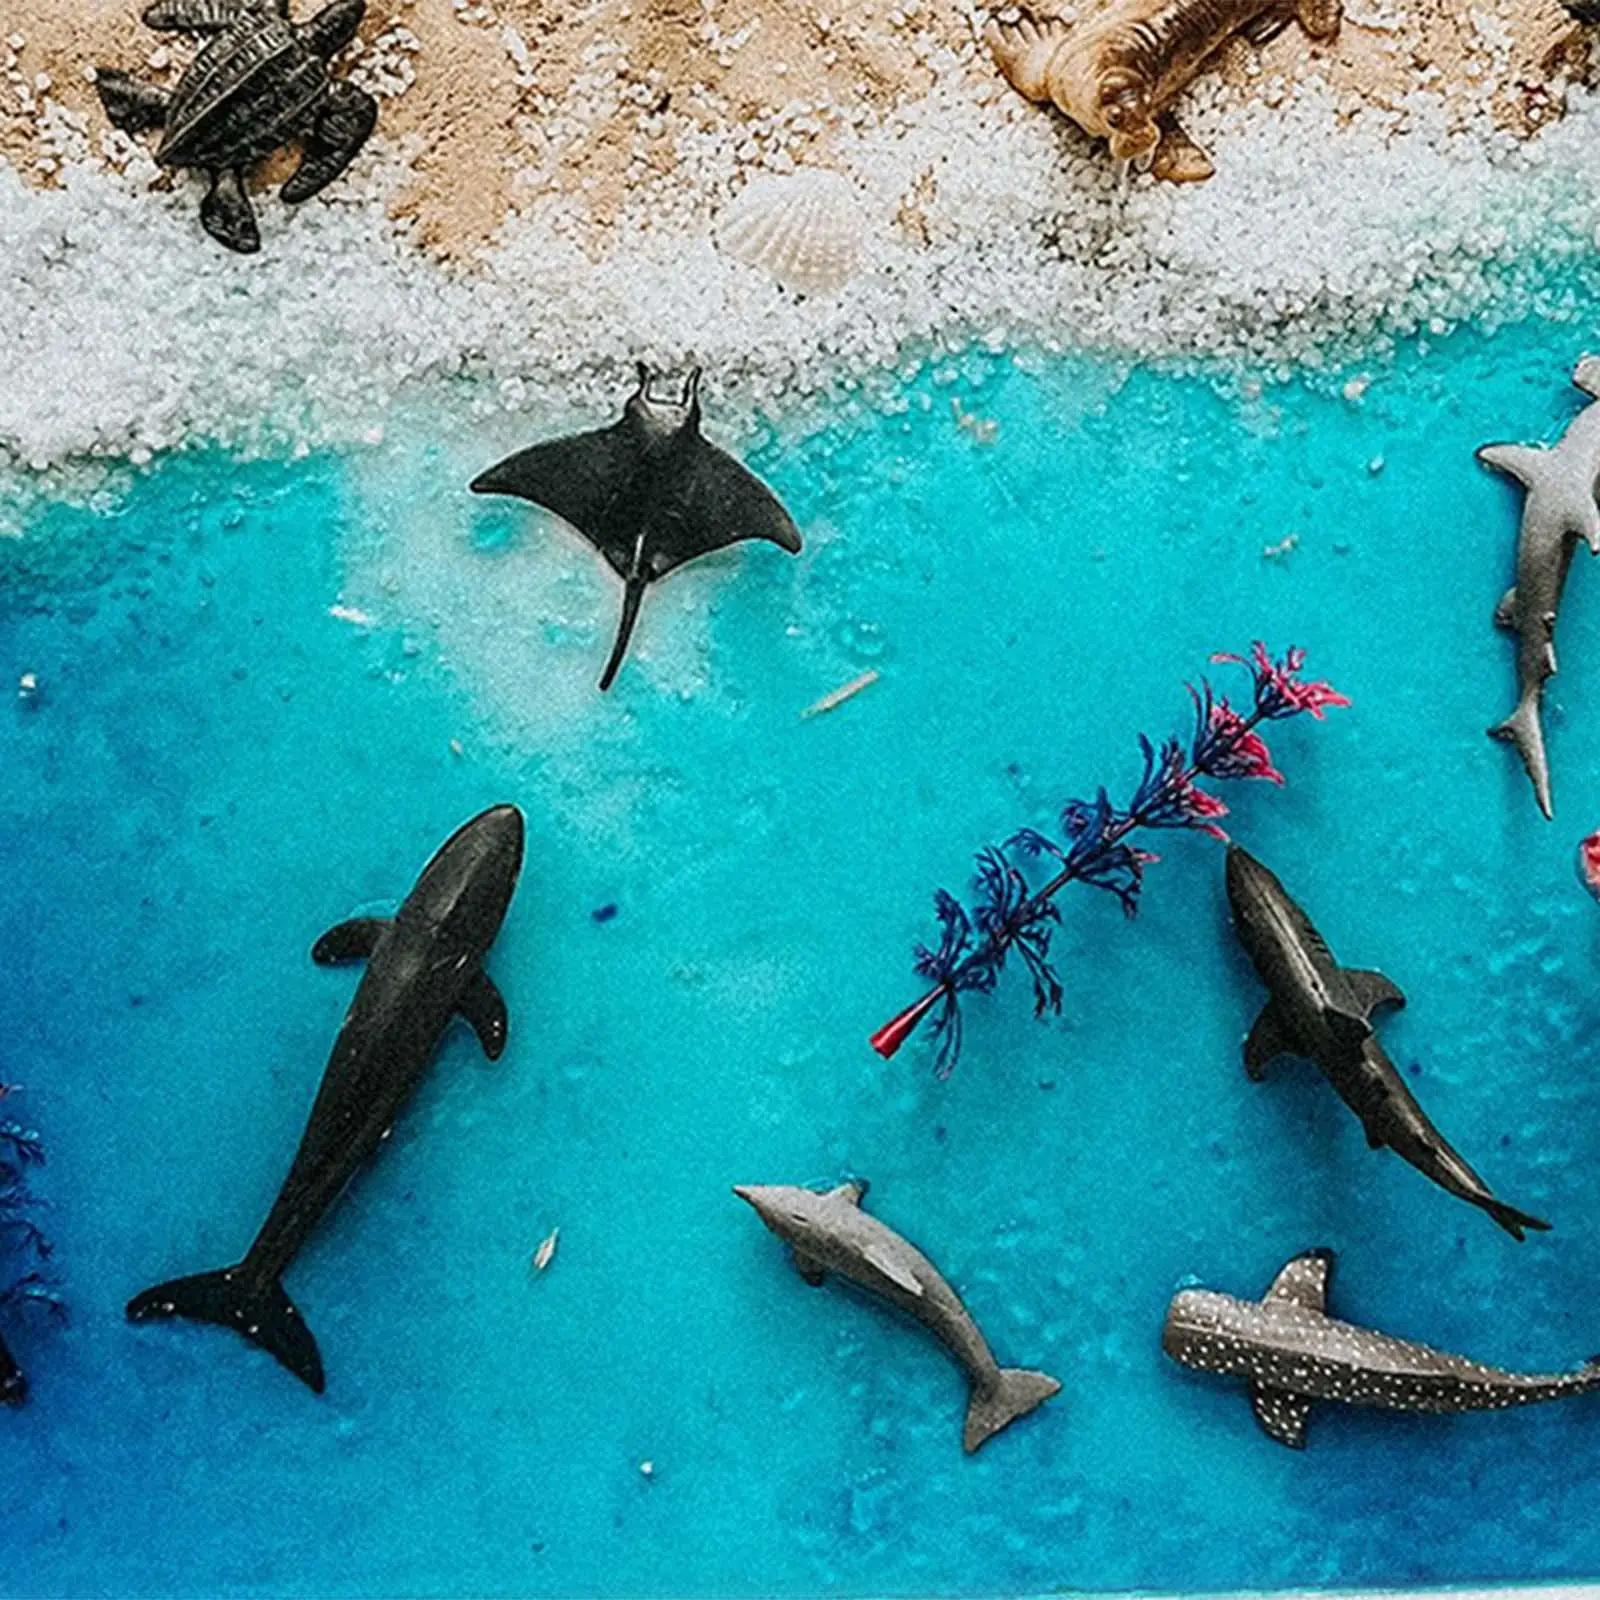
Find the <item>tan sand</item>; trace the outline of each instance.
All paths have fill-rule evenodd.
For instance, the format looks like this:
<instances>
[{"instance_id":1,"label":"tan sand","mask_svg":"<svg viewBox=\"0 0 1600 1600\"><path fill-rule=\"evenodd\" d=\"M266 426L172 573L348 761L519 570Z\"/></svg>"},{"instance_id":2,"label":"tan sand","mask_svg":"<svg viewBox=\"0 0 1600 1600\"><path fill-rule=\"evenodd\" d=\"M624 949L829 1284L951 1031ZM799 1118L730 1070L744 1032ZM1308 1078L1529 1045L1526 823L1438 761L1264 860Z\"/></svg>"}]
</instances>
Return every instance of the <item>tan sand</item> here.
<instances>
[{"instance_id":1,"label":"tan sand","mask_svg":"<svg viewBox=\"0 0 1600 1600\"><path fill-rule=\"evenodd\" d=\"M421 244L442 257L466 255L491 237L509 213L555 191L579 198L593 248L603 248L604 230L640 186L668 187L684 148L726 147L730 182L738 168L825 160L837 132L924 96L941 75L964 76L984 93L1008 94L979 42L987 11L952 0L374 0L348 69L384 98L380 130L409 163L411 175L392 205L396 215L414 220ZM1587 71L1588 41L1553 0L1347 0L1347 22L1337 45L1316 50L1293 28L1260 53L1236 43L1220 65L1231 95L1275 101L1313 73L1328 81L1348 111L1369 103L1400 108L1415 91L1445 95L1463 122L1484 118L1524 136L1558 113L1561 83ZM139 0L7 0L0 44L0 154L36 183L50 183L55 170L46 133L50 101L105 126L85 67L104 62L172 83L192 50L188 40L153 34L138 21Z\"/></svg>"}]
</instances>

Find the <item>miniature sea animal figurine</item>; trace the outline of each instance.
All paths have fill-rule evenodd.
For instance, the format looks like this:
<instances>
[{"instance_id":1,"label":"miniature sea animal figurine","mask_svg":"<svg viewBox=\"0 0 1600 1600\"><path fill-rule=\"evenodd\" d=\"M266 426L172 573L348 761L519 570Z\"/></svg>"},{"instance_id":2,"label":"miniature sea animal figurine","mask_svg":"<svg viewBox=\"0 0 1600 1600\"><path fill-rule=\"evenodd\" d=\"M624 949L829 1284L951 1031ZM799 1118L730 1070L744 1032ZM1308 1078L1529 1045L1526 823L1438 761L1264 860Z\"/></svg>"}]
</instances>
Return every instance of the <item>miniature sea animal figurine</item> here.
<instances>
[{"instance_id":1,"label":"miniature sea animal figurine","mask_svg":"<svg viewBox=\"0 0 1600 1600\"><path fill-rule=\"evenodd\" d=\"M625 656L646 587L695 558L747 539L762 537L794 555L801 549L801 537L787 511L760 479L700 435L699 367L692 370L681 398L667 401L652 394L653 374L640 362L638 387L613 426L537 444L498 463L471 482L472 492L515 495L554 513L590 542L625 583L623 607L614 645L598 687L609 689Z\"/></svg>"},{"instance_id":2,"label":"miniature sea animal figurine","mask_svg":"<svg viewBox=\"0 0 1600 1600\"><path fill-rule=\"evenodd\" d=\"M1512 1373L1335 1319L1326 1313L1327 1291L1335 1259L1332 1250L1309 1251L1288 1262L1259 1302L1203 1289L1183 1289L1170 1302L1163 1333L1163 1349L1172 1359L1193 1370L1246 1380L1255 1417L1267 1436L1290 1448L1304 1449L1307 1420L1316 1401L1326 1401L1399 1412L1454 1413L1507 1409L1600 1390L1600 1356L1573 1373L1543 1376Z\"/></svg>"},{"instance_id":3,"label":"miniature sea animal figurine","mask_svg":"<svg viewBox=\"0 0 1600 1600\"><path fill-rule=\"evenodd\" d=\"M858 272L865 223L851 183L837 173L813 168L751 181L718 217L714 233L718 250L733 259L764 271L782 287L806 295L834 294Z\"/></svg>"},{"instance_id":4,"label":"miniature sea animal figurine","mask_svg":"<svg viewBox=\"0 0 1600 1600\"><path fill-rule=\"evenodd\" d=\"M142 15L150 28L212 36L171 92L114 69L98 68L95 85L110 122L128 134L164 129L154 159L166 168L203 170L211 183L201 206L202 225L217 241L237 252L252 253L260 249L259 229L243 180L247 169L288 142L302 145L299 166L281 187L282 200L294 205L315 195L345 171L374 129L378 103L360 87L329 77L328 64L353 38L365 12L365 0L333 0L304 24L290 20L287 0L155 0Z\"/></svg>"},{"instance_id":5,"label":"miniature sea animal figurine","mask_svg":"<svg viewBox=\"0 0 1600 1600\"><path fill-rule=\"evenodd\" d=\"M1238 845L1229 845L1226 863L1227 893L1238 937L1271 996L1244 1043L1244 1065L1252 1081L1264 1081L1266 1065L1280 1054L1294 1054L1312 1060L1363 1124L1370 1148L1387 1147L1448 1192L1478 1207L1520 1242L1526 1229L1547 1230L1550 1224L1497 1200L1481 1179L1433 1126L1376 1038L1371 1021L1376 1009L1405 1005L1403 993L1381 972L1342 968L1311 921L1270 870Z\"/></svg>"},{"instance_id":6,"label":"miniature sea animal figurine","mask_svg":"<svg viewBox=\"0 0 1600 1600\"><path fill-rule=\"evenodd\" d=\"M1577 869L1580 882L1593 897L1600 901L1600 829L1580 841L1577 853Z\"/></svg>"},{"instance_id":7,"label":"miniature sea animal figurine","mask_svg":"<svg viewBox=\"0 0 1600 1600\"><path fill-rule=\"evenodd\" d=\"M1563 7L1574 20L1586 25L1600 24L1600 0L1562 0Z\"/></svg>"},{"instance_id":8,"label":"miniature sea animal figurine","mask_svg":"<svg viewBox=\"0 0 1600 1600\"><path fill-rule=\"evenodd\" d=\"M793 1186L735 1186L734 1193L754 1208L768 1228L791 1246L797 1271L808 1284L819 1286L828 1272L836 1273L914 1317L934 1334L967 1376L971 1392L962 1438L968 1454L1060 1390L1060 1382L1045 1373L1018 1368L1001 1368L961 1299L930 1261L908 1241L860 1208L868 1184L853 1180L825 1193Z\"/></svg>"},{"instance_id":9,"label":"miniature sea animal figurine","mask_svg":"<svg viewBox=\"0 0 1600 1600\"><path fill-rule=\"evenodd\" d=\"M1516 558L1516 583L1500 600L1493 615L1497 625L1518 634L1518 705L1510 717L1489 730L1491 736L1514 744L1532 782L1539 807L1547 819L1553 818L1550 776L1540 713L1544 685L1557 671L1553 629L1577 541L1584 540L1593 554L1600 554L1600 509L1595 500L1600 481L1600 405L1590 404L1575 417L1556 446L1547 449L1513 444L1484 445L1476 454L1489 467L1515 479L1526 488ZM1573 383L1592 398L1600 399L1600 357L1584 357L1573 371Z\"/></svg>"},{"instance_id":10,"label":"miniature sea animal figurine","mask_svg":"<svg viewBox=\"0 0 1600 1600\"><path fill-rule=\"evenodd\" d=\"M180 1316L232 1328L273 1356L317 1394L324 1390L324 1370L315 1339L279 1281L321 1219L391 1132L396 1118L415 1092L452 1017L465 1017L491 1061L505 1048L508 1026L505 1002L482 966L507 911L521 867L524 839L523 816L514 806L498 804L464 824L435 854L393 919L363 917L340 923L322 934L311 955L322 966L366 958L369 964L338 1035L290 1171L264 1224L243 1260L233 1267L162 1283L132 1298L125 1312L134 1323Z\"/></svg>"},{"instance_id":11,"label":"miniature sea animal figurine","mask_svg":"<svg viewBox=\"0 0 1600 1600\"><path fill-rule=\"evenodd\" d=\"M1296 19L1311 38L1325 42L1338 36L1343 0L1111 0L1102 10L1076 26L1057 18L1024 16L1015 23L990 23L985 36L1000 70L1013 87L1033 102L1052 104L1092 136L1108 139L1113 157L1121 163L1151 158L1154 176L1173 182L1198 182L1213 176L1213 163L1177 123L1171 104L1220 48L1236 34L1263 45Z\"/></svg>"}]
</instances>

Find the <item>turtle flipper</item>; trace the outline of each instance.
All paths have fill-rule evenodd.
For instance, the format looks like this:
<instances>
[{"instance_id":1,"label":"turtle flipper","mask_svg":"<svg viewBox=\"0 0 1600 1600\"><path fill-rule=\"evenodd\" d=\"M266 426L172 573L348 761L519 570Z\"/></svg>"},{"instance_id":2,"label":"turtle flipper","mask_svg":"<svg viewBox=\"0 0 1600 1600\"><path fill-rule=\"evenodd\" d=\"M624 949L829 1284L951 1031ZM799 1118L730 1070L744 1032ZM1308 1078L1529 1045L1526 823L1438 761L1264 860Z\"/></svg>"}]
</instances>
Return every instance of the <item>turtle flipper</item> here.
<instances>
[{"instance_id":1,"label":"turtle flipper","mask_svg":"<svg viewBox=\"0 0 1600 1600\"><path fill-rule=\"evenodd\" d=\"M225 246L239 253L256 253L260 247L260 236L254 213L245 189L242 172L238 169L226 169L211 172L211 186L201 205L201 221L207 232Z\"/></svg>"},{"instance_id":2,"label":"turtle flipper","mask_svg":"<svg viewBox=\"0 0 1600 1600\"><path fill-rule=\"evenodd\" d=\"M157 31L179 31L200 34L222 31L233 24L250 5L250 0L153 0L141 15L145 25Z\"/></svg>"},{"instance_id":3,"label":"turtle flipper","mask_svg":"<svg viewBox=\"0 0 1600 1600\"><path fill-rule=\"evenodd\" d=\"M354 85L341 81L331 84L304 139L303 155L299 166L282 187L281 196L286 203L295 204L312 197L339 176L359 152L374 128L378 114L377 100Z\"/></svg>"},{"instance_id":4,"label":"turtle flipper","mask_svg":"<svg viewBox=\"0 0 1600 1600\"><path fill-rule=\"evenodd\" d=\"M331 0L325 7L296 30L307 47L325 60L330 60L354 38L365 13L367 0Z\"/></svg>"},{"instance_id":5,"label":"turtle flipper","mask_svg":"<svg viewBox=\"0 0 1600 1600\"><path fill-rule=\"evenodd\" d=\"M124 132L134 134L164 126L170 98L168 91L140 81L120 71L102 68L97 70L95 85L108 118L115 127Z\"/></svg>"}]
</instances>

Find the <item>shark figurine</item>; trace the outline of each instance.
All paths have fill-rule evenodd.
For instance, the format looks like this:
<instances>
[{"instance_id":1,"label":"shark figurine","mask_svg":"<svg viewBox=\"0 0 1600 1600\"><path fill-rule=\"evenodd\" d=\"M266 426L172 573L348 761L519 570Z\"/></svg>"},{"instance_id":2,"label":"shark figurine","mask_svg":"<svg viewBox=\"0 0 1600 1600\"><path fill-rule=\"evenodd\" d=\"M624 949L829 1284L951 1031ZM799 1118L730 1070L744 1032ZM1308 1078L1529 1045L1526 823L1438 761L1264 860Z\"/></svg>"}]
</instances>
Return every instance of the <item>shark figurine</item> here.
<instances>
[{"instance_id":1,"label":"shark figurine","mask_svg":"<svg viewBox=\"0 0 1600 1600\"><path fill-rule=\"evenodd\" d=\"M808 1285L819 1286L828 1272L836 1273L914 1317L933 1333L967 1375L971 1393L963 1431L964 1449L970 1454L1009 1424L1059 1391L1059 1381L1042 1372L999 1366L978 1327L956 1293L932 1263L908 1241L860 1208L868 1184L855 1180L825 1193L793 1186L735 1186L734 1193L754 1208L768 1228L792 1246L796 1268Z\"/></svg>"},{"instance_id":2,"label":"shark figurine","mask_svg":"<svg viewBox=\"0 0 1600 1600\"><path fill-rule=\"evenodd\" d=\"M1288 1261L1259 1302L1199 1288L1182 1289L1170 1303L1163 1332L1163 1350L1175 1361L1194 1370L1247 1380L1255 1419L1270 1438L1293 1449L1304 1449L1307 1420L1319 1400L1400 1412L1453 1413L1508 1409L1600 1390L1600 1356L1573 1373L1531 1376L1506 1371L1335 1319L1326 1312L1327 1291L1335 1259L1331 1250L1314 1250Z\"/></svg>"},{"instance_id":3,"label":"shark figurine","mask_svg":"<svg viewBox=\"0 0 1600 1600\"><path fill-rule=\"evenodd\" d=\"M766 539L793 555L801 551L801 536L787 511L758 477L700 435L699 368L692 369L682 396L669 401L653 394L651 371L641 362L638 387L625 405L622 417L610 427L547 441L515 454L482 473L470 485L472 492L514 495L549 510L576 529L602 555L624 584L622 613L613 649L599 681L602 692L610 687L625 656L647 586L698 557L750 538Z\"/></svg>"},{"instance_id":4,"label":"shark figurine","mask_svg":"<svg viewBox=\"0 0 1600 1600\"><path fill-rule=\"evenodd\" d=\"M458 1014L471 1025L489 1059L499 1059L507 1041L507 1013L503 998L481 964L500 930L518 879L525 845L523 817L514 805L498 805L463 824L435 854L393 919L359 918L339 923L318 939L311 956L321 966L366 959L367 967L332 1050L297 1152L272 1209L243 1259L234 1266L162 1283L133 1297L125 1311L131 1322L181 1317L229 1327L268 1352L316 1393L324 1392L324 1366L310 1329L282 1286L281 1277L329 1209L389 1136L396 1118L421 1082L445 1030Z\"/></svg>"},{"instance_id":5,"label":"shark figurine","mask_svg":"<svg viewBox=\"0 0 1600 1600\"><path fill-rule=\"evenodd\" d=\"M1549 449L1513 444L1487 444L1476 453L1483 465L1517 480L1526 489L1516 557L1516 583L1500 600L1493 616L1497 625L1517 634L1519 701L1512 715L1489 730L1491 736L1514 745L1530 777L1539 807L1547 820L1553 817L1550 775L1541 720L1543 686L1558 672L1553 634L1567 576L1578 541L1585 542L1592 554L1600 555L1600 507L1595 499L1600 480L1600 405L1589 404L1572 420L1559 443ZM1573 370L1573 384L1594 399L1600 399L1600 357L1587 356Z\"/></svg>"},{"instance_id":6,"label":"shark figurine","mask_svg":"<svg viewBox=\"0 0 1600 1600\"><path fill-rule=\"evenodd\" d=\"M1448 1192L1481 1209L1518 1241L1527 1229L1546 1231L1550 1224L1499 1201L1427 1117L1374 1034L1372 1018L1377 1009L1405 1004L1400 989L1382 973L1341 967L1313 923L1268 868L1237 845L1229 845L1226 864L1226 886L1237 934L1269 993L1269 1001L1256 1020L1244 1045L1244 1064L1252 1081L1263 1081L1267 1064L1282 1053L1312 1059L1363 1125L1371 1148L1387 1147Z\"/></svg>"}]
</instances>

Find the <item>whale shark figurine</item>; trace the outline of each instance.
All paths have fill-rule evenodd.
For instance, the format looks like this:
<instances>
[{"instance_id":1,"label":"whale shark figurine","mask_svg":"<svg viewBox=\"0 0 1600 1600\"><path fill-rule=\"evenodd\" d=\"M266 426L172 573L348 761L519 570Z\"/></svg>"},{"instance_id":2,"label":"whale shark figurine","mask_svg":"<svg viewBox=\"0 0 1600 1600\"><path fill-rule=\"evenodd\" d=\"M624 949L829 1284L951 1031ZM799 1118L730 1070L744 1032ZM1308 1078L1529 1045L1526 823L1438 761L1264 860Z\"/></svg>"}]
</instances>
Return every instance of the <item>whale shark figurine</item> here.
<instances>
[{"instance_id":1,"label":"whale shark figurine","mask_svg":"<svg viewBox=\"0 0 1600 1600\"><path fill-rule=\"evenodd\" d=\"M244 1259L233 1267L162 1283L132 1298L126 1310L135 1323L179 1316L232 1328L268 1352L316 1393L324 1391L323 1362L309 1329L279 1279L324 1215L383 1142L423 1077L446 1027L458 1013L471 1024L490 1060L499 1058L508 1037L505 1002L481 965L501 926L517 882L525 843L522 815L511 805L497 805L466 823L436 853L393 919L358 918L335 925L316 942L311 958L323 966L365 958L369 963L334 1046L297 1153L274 1205Z\"/></svg>"},{"instance_id":2,"label":"whale shark figurine","mask_svg":"<svg viewBox=\"0 0 1600 1600\"><path fill-rule=\"evenodd\" d=\"M1583 540L1593 554L1600 554L1600 509L1595 498L1600 481L1600 405L1589 404L1574 418L1559 443L1548 449L1512 444L1485 445L1476 455L1489 468L1515 479L1526 488L1516 559L1516 584L1500 599L1493 617L1497 625L1517 634L1519 701L1511 716L1489 730L1491 736L1514 745L1530 777L1539 807L1547 819L1553 817L1550 775L1540 714L1544 685L1557 671L1554 630L1565 583L1578 540ZM1600 358L1586 356L1573 371L1573 383L1589 396L1600 400Z\"/></svg>"},{"instance_id":3,"label":"whale shark figurine","mask_svg":"<svg viewBox=\"0 0 1600 1600\"><path fill-rule=\"evenodd\" d=\"M971 1391L963 1431L963 1448L970 1454L1005 1427L1059 1391L1060 1382L1045 1373L1018 1368L1000 1368L977 1325L953 1289L931 1262L905 1239L860 1208L868 1184L850 1181L826 1193L792 1186L735 1186L733 1192L752 1206L769 1229L792 1246L796 1268L808 1285L821 1285L827 1272L836 1273L914 1317L931 1331L966 1374Z\"/></svg>"},{"instance_id":4,"label":"whale shark figurine","mask_svg":"<svg viewBox=\"0 0 1600 1600\"><path fill-rule=\"evenodd\" d=\"M609 689L625 655L647 586L695 558L751 538L767 539L793 555L801 549L801 536L787 511L760 479L700 435L699 367L692 370L681 398L667 401L652 394L652 372L640 362L638 387L613 426L537 444L498 463L471 482L472 492L514 495L543 507L574 527L605 559L624 583L622 613L614 645L598 687Z\"/></svg>"},{"instance_id":5,"label":"whale shark figurine","mask_svg":"<svg viewBox=\"0 0 1600 1600\"><path fill-rule=\"evenodd\" d=\"M1326 1296L1335 1258L1331 1250L1315 1250L1296 1257L1283 1268L1259 1302L1203 1289L1183 1289L1171 1300L1163 1332L1163 1349L1174 1360L1196 1371L1246 1379L1256 1420L1271 1439L1294 1449L1304 1449L1307 1419L1316 1401L1326 1401L1402 1412L1451 1413L1507 1409L1600 1390L1600 1356L1575 1372L1547 1376L1512 1373L1338 1320L1326 1314Z\"/></svg>"},{"instance_id":6,"label":"whale shark figurine","mask_svg":"<svg viewBox=\"0 0 1600 1600\"><path fill-rule=\"evenodd\" d=\"M1519 1241L1526 1229L1547 1230L1550 1224L1499 1201L1429 1120L1375 1036L1371 1019L1378 1008L1404 1005L1403 993L1381 972L1342 968L1313 924L1269 869L1237 845L1229 845L1226 863L1226 888L1238 936L1271 997L1244 1042L1244 1065L1253 1082L1264 1080L1266 1064L1282 1053L1312 1059L1363 1125L1371 1148L1387 1147L1448 1192L1481 1209Z\"/></svg>"}]
</instances>

